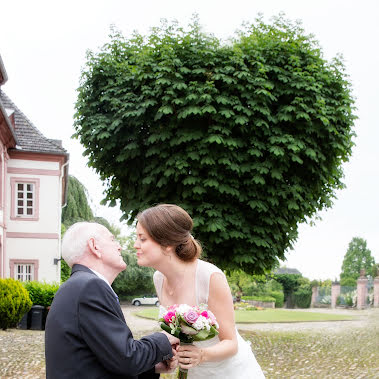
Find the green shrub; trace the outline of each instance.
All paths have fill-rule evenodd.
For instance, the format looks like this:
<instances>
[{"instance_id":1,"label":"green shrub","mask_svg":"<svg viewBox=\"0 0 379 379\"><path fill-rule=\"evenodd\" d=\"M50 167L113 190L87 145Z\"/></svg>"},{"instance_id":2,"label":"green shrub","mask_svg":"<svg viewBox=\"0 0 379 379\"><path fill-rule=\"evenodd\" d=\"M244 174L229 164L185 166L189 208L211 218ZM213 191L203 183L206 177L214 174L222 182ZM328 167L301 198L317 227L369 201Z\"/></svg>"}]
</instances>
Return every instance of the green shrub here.
<instances>
[{"instance_id":1,"label":"green shrub","mask_svg":"<svg viewBox=\"0 0 379 379\"><path fill-rule=\"evenodd\" d=\"M271 297L275 298L275 308L279 308L283 307L284 301L284 293L281 291L272 291L270 294Z\"/></svg>"},{"instance_id":2,"label":"green shrub","mask_svg":"<svg viewBox=\"0 0 379 379\"><path fill-rule=\"evenodd\" d=\"M251 300L263 302L274 302L275 300L275 298L270 296L242 296L242 300Z\"/></svg>"},{"instance_id":3,"label":"green shrub","mask_svg":"<svg viewBox=\"0 0 379 379\"><path fill-rule=\"evenodd\" d=\"M294 293L294 301L296 306L300 308L309 308L311 303L312 291L310 286L308 285L303 285L305 286L300 286Z\"/></svg>"},{"instance_id":4,"label":"green shrub","mask_svg":"<svg viewBox=\"0 0 379 379\"><path fill-rule=\"evenodd\" d=\"M340 283L341 286L350 287L356 287L357 285L357 280L353 278L349 277L343 277L345 278L341 278Z\"/></svg>"},{"instance_id":5,"label":"green shrub","mask_svg":"<svg viewBox=\"0 0 379 379\"><path fill-rule=\"evenodd\" d=\"M4 330L11 327L16 327L19 322L25 313L29 311L32 305L30 298L28 293L19 281L10 278L8 279L0 279L0 328Z\"/></svg>"},{"instance_id":6,"label":"green shrub","mask_svg":"<svg viewBox=\"0 0 379 379\"><path fill-rule=\"evenodd\" d=\"M34 306L35 305L40 305L46 307L50 306L57 291L60 285L56 283L52 284L42 282L34 281L29 282L23 282L24 286L29 293L30 298Z\"/></svg>"}]
</instances>

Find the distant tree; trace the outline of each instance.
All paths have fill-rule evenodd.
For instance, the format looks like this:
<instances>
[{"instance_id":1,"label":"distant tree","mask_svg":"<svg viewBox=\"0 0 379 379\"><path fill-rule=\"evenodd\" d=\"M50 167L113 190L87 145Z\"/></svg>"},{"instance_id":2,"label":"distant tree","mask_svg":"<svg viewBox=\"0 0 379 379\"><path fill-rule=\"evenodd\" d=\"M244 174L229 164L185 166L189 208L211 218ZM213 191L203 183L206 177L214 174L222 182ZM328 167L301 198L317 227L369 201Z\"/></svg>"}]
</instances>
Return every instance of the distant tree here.
<instances>
[{"instance_id":1,"label":"distant tree","mask_svg":"<svg viewBox=\"0 0 379 379\"><path fill-rule=\"evenodd\" d=\"M153 282L153 276L154 270L151 268L138 266L134 247L135 235L134 233L126 238L125 248L122 253L124 261L127 263L127 269L122 272L117 276L112 285L115 291L121 299L133 295L139 295L156 293Z\"/></svg>"},{"instance_id":2,"label":"distant tree","mask_svg":"<svg viewBox=\"0 0 379 379\"><path fill-rule=\"evenodd\" d=\"M65 282L70 276L71 274L71 269L65 261L62 258L60 262L61 264L61 283ZM62 239L64 234L66 230L66 228L65 226L62 222L61 227L61 237Z\"/></svg>"},{"instance_id":3,"label":"distant tree","mask_svg":"<svg viewBox=\"0 0 379 379\"><path fill-rule=\"evenodd\" d=\"M342 277L340 280L340 285L346 287L356 287L357 285L357 279L355 279L351 277Z\"/></svg>"},{"instance_id":4,"label":"distant tree","mask_svg":"<svg viewBox=\"0 0 379 379\"><path fill-rule=\"evenodd\" d=\"M367 242L362 238L354 237L349 244L348 249L344 257L340 276L341 282L345 281L348 279L352 279L356 281L359 278L361 269L365 269L367 275L373 275L373 269L375 266L375 262L374 258L371 254L371 251L367 247Z\"/></svg>"},{"instance_id":5,"label":"distant tree","mask_svg":"<svg viewBox=\"0 0 379 379\"><path fill-rule=\"evenodd\" d=\"M232 270L227 276L228 282L231 288L233 294L234 294L239 300L242 295L247 295L247 291L251 286L253 282L252 276L241 270Z\"/></svg>"},{"instance_id":6,"label":"distant tree","mask_svg":"<svg viewBox=\"0 0 379 379\"><path fill-rule=\"evenodd\" d=\"M94 217L93 213L89 205L87 197L87 191L83 184L75 177L70 175L69 177L67 193L67 205L63 208L62 213L62 222L65 226L67 228L76 222L81 221L92 221Z\"/></svg>"},{"instance_id":7,"label":"distant tree","mask_svg":"<svg viewBox=\"0 0 379 379\"><path fill-rule=\"evenodd\" d=\"M89 163L108 184L104 201L114 205L119 198L125 218L132 223L139 211L156 203L165 202L179 204L194 217L196 237L204 242L205 252L209 259L224 269L242 269L251 274L261 274L270 270L297 239L298 224L305 221L324 208L330 207L336 190L342 188L342 165L351 155L353 131L353 99L343 64L337 57L328 63L323 57L321 49L312 36L306 35L300 25L279 17L269 24L260 19L242 29L233 40L225 44L215 37L203 32L196 20L186 31L175 23L156 28L146 37L135 33L129 40L116 31L100 52L88 54L79 89L75 119L76 136L82 144Z\"/></svg>"},{"instance_id":8,"label":"distant tree","mask_svg":"<svg viewBox=\"0 0 379 379\"><path fill-rule=\"evenodd\" d=\"M283 287L284 296L284 300L287 304L287 307L290 308L294 307L295 303L294 295L293 295L300 286L300 284L299 279L303 277L302 276L298 274L276 274L274 277L275 280L280 283Z\"/></svg>"}]
</instances>

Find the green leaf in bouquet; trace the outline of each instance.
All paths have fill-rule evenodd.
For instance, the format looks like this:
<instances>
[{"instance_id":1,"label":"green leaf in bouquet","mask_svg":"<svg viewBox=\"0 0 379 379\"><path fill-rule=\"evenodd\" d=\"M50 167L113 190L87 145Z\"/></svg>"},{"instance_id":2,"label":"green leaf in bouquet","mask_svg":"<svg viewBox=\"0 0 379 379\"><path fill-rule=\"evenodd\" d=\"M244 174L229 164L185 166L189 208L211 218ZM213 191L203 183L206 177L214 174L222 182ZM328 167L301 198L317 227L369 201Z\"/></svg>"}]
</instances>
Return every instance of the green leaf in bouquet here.
<instances>
[{"instance_id":1,"label":"green leaf in bouquet","mask_svg":"<svg viewBox=\"0 0 379 379\"><path fill-rule=\"evenodd\" d=\"M171 329L168 325L163 322L160 324L160 325L162 329L168 333L172 334L171 333Z\"/></svg>"},{"instance_id":2,"label":"green leaf in bouquet","mask_svg":"<svg viewBox=\"0 0 379 379\"><path fill-rule=\"evenodd\" d=\"M203 329L195 335L193 337L194 341L203 341L207 339L209 339L208 338L210 331Z\"/></svg>"}]
</instances>

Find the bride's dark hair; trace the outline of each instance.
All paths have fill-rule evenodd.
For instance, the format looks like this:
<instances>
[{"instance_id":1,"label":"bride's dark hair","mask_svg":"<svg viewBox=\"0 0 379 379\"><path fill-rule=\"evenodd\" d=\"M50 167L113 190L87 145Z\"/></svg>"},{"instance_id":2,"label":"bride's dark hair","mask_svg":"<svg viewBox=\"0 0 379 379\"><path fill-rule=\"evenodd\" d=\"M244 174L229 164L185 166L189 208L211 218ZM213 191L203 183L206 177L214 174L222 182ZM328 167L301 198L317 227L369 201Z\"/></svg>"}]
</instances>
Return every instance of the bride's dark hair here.
<instances>
[{"instance_id":1,"label":"bride's dark hair","mask_svg":"<svg viewBox=\"0 0 379 379\"><path fill-rule=\"evenodd\" d=\"M169 204L160 204L143 211L137 215L137 220L153 240L164 247L173 246L176 254L182 261L191 261L197 258L201 255L202 249L200 243L194 239L191 233L193 227L193 223L192 219L186 211L177 205Z\"/></svg>"}]
</instances>

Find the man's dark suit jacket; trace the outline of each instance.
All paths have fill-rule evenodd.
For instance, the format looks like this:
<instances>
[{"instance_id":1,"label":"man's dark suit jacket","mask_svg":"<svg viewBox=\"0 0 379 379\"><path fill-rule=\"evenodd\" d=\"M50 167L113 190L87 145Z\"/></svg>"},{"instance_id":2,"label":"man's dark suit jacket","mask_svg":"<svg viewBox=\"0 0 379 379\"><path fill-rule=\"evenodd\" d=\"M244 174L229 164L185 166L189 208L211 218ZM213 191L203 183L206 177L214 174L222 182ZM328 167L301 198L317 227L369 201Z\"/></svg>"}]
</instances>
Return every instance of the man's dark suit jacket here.
<instances>
[{"instance_id":1,"label":"man's dark suit jacket","mask_svg":"<svg viewBox=\"0 0 379 379\"><path fill-rule=\"evenodd\" d=\"M155 333L136 341L126 323L117 298L111 288L100 278L84 265L73 265L71 277L61 286L56 294L47 318L45 336L46 375L47 379L59 379L68 378L72 379L121 378L129 379L154 378L160 377L153 372L155 364L172 357L172 349L167 337L161 333Z\"/></svg>"}]
</instances>

